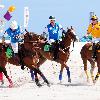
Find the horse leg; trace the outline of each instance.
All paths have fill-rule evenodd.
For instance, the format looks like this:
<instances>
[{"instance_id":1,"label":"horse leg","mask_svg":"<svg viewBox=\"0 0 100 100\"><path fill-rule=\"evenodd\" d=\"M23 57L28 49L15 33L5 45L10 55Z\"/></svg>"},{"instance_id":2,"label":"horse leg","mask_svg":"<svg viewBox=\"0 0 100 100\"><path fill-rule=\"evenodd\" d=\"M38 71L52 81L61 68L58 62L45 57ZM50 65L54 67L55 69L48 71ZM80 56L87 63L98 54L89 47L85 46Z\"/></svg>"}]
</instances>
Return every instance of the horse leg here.
<instances>
[{"instance_id":1,"label":"horse leg","mask_svg":"<svg viewBox=\"0 0 100 100\"><path fill-rule=\"evenodd\" d=\"M91 65L90 73L91 75L92 81L94 81L94 74L93 73L95 68L95 64L94 60L90 59L92 60L89 60L89 61Z\"/></svg>"},{"instance_id":2,"label":"horse leg","mask_svg":"<svg viewBox=\"0 0 100 100\"><path fill-rule=\"evenodd\" d=\"M3 73L1 71L0 74L0 81L2 86L4 83L3 77Z\"/></svg>"},{"instance_id":3,"label":"horse leg","mask_svg":"<svg viewBox=\"0 0 100 100\"><path fill-rule=\"evenodd\" d=\"M35 82L37 86L41 87L42 86L39 81L37 74L38 73L36 68L32 69L34 70Z\"/></svg>"},{"instance_id":4,"label":"horse leg","mask_svg":"<svg viewBox=\"0 0 100 100\"><path fill-rule=\"evenodd\" d=\"M62 75L64 67L62 63L61 65L61 69L59 75L59 79L61 84L62 79Z\"/></svg>"},{"instance_id":5,"label":"horse leg","mask_svg":"<svg viewBox=\"0 0 100 100\"><path fill-rule=\"evenodd\" d=\"M40 70L38 67L37 69L36 69L38 74L41 76L45 83L46 81L48 87L49 85L50 87L50 84L44 75Z\"/></svg>"},{"instance_id":6,"label":"horse leg","mask_svg":"<svg viewBox=\"0 0 100 100\"><path fill-rule=\"evenodd\" d=\"M66 67L68 79L68 83L69 81L71 84L70 72L69 67L67 65Z\"/></svg>"},{"instance_id":7,"label":"horse leg","mask_svg":"<svg viewBox=\"0 0 100 100\"><path fill-rule=\"evenodd\" d=\"M96 83L100 75L100 67L96 75L94 80L93 81L94 85Z\"/></svg>"},{"instance_id":8,"label":"horse leg","mask_svg":"<svg viewBox=\"0 0 100 100\"><path fill-rule=\"evenodd\" d=\"M10 84L9 85L10 89L13 85L13 82L12 81L9 77L8 75L5 67L0 67L0 69L4 74L8 80Z\"/></svg>"},{"instance_id":9,"label":"horse leg","mask_svg":"<svg viewBox=\"0 0 100 100\"><path fill-rule=\"evenodd\" d=\"M30 69L30 70L32 81L34 80L34 71Z\"/></svg>"},{"instance_id":10,"label":"horse leg","mask_svg":"<svg viewBox=\"0 0 100 100\"><path fill-rule=\"evenodd\" d=\"M87 82L89 82L89 74L87 70L87 59L83 58L85 59L81 59L83 60L84 68L85 73L87 78Z\"/></svg>"},{"instance_id":11,"label":"horse leg","mask_svg":"<svg viewBox=\"0 0 100 100\"><path fill-rule=\"evenodd\" d=\"M97 61L98 71L93 82L95 84L98 79L100 75L100 61Z\"/></svg>"}]
</instances>

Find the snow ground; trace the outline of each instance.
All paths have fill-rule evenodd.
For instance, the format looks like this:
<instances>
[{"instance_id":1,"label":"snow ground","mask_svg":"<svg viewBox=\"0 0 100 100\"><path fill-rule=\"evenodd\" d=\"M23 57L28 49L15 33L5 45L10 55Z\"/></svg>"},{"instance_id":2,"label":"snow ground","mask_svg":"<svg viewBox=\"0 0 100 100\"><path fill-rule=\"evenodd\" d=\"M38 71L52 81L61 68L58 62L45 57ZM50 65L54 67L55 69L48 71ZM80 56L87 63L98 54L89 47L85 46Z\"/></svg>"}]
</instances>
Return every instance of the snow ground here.
<instances>
[{"instance_id":1,"label":"snow ground","mask_svg":"<svg viewBox=\"0 0 100 100\"><path fill-rule=\"evenodd\" d=\"M8 73L12 79L14 83L14 88L7 88L8 82L6 78L4 77L5 84L2 86L0 86L0 100L100 100L100 77L98 81L94 86L90 78L90 83L88 83L86 81L86 77L84 72L83 67L82 61L80 57L80 53L81 47L85 44L83 43L75 43L75 47L73 49L73 53L72 51L69 59L67 64L70 68L71 74L72 83L68 83L67 81L66 70L64 70L63 75L63 79L61 84L59 84L59 82L58 78L60 69L60 65L54 62L48 61L48 60L42 65L40 66L41 70L47 78L51 84L51 86L49 87L45 84L41 87L40 88L36 86L34 82L31 79L29 70L25 69L24 71L21 70L19 66L16 66L8 64L7 65L6 67L8 71ZM40 82L43 83L43 81L40 76ZM96 67L94 74L96 74L97 69ZM89 68L87 69L90 69L90 64L88 63Z\"/></svg>"}]
</instances>

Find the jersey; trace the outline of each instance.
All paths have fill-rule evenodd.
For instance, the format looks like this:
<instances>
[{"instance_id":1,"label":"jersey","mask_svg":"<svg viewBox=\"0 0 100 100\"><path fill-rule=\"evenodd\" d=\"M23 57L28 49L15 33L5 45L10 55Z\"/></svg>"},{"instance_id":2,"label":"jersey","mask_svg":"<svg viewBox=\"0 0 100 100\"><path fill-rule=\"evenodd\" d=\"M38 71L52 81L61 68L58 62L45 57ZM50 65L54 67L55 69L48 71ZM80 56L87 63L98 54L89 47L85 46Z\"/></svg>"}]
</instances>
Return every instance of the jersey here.
<instances>
[{"instance_id":1,"label":"jersey","mask_svg":"<svg viewBox=\"0 0 100 100\"><path fill-rule=\"evenodd\" d=\"M8 28L6 31L8 35L9 36L10 36L12 44L13 43L19 42L18 41L19 39L15 36L18 36L20 33L20 27L19 27L13 31L12 30L11 28Z\"/></svg>"},{"instance_id":2,"label":"jersey","mask_svg":"<svg viewBox=\"0 0 100 100\"><path fill-rule=\"evenodd\" d=\"M48 35L49 37L49 41L51 39L58 40L59 38L59 30L63 29L62 28L62 26L60 24L56 23L55 24L53 27L51 24L48 24L46 28L47 28Z\"/></svg>"},{"instance_id":3,"label":"jersey","mask_svg":"<svg viewBox=\"0 0 100 100\"><path fill-rule=\"evenodd\" d=\"M91 23L89 26L87 32L91 34L93 38L95 37L96 38L100 38L100 22L97 23L97 24L93 26Z\"/></svg>"}]
</instances>

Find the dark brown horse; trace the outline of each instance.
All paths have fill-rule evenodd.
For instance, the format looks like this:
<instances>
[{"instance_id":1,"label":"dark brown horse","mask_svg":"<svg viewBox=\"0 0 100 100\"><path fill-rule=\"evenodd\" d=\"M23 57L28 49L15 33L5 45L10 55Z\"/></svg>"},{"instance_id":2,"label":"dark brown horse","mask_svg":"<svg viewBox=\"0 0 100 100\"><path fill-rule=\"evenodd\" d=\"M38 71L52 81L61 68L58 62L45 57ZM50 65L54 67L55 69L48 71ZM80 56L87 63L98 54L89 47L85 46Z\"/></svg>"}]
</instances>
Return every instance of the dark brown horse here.
<instances>
[{"instance_id":1,"label":"dark brown horse","mask_svg":"<svg viewBox=\"0 0 100 100\"><path fill-rule=\"evenodd\" d=\"M37 66L38 61L39 59L37 53L32 49L34 48L27 48L27 46L26 46L28 42L27 40L26 43L20 44L19 45L19 51L17 55L13 55L13 52L12 55L9 59L7 56L7 49L12 47L9 46L11 45L3 42L4 43L0 43L0 72L3 72L6 77L10 83L10 87L14 86L13 85L13 82L12 81L9 77L8 75L5 67L8 61L11 65L12 64L18 66L20 66L20 60L22 59L24 66L28 67L29 69L34 70L35 80L37 86L41 86L41 84L40 84L38 79L37 77L37 73L43 78L44 82L46 82L49 87L49 83L45 76L43 74Z\"/></svg>"},{"instance_id":2,"label":"dark brown horse","mask_svg":"<svg viewBox=\"0 0 100 100\"><path fill-rule=\"evenodd\" d=\"M5 51L1 44L0 45L0 72L3 72L6 77L8 80L10 84L9 87L12 87L13 83L9 76L8 75L5 67L7 63L7 60Z\"/></svg>"},{"instance_id":3,"label":"dark brown horse","mask_svg":"<svg viewBox=\"0 0 100 100\"><path fill-rule=\"evenodd\" d=\"M60 46L58 54L59 56L56 61L57 62L61 64L61 68L59 76L59 79L61 82L62 78L62 73L64 68L66 68L68 77L68 82L71 82L70 73L70 71L68 65L66 64L69 58L70 52L70 46L72 41L74 43L76 39L76 34L75 36L74 31L72 27L69 29L68 29L66 33L65 34L65 35L62 40L59 44L60 44ZM28 40L26 39L30 40L31 44L32 42L32 47L37 50L38 55L41 55L39 59L38 66L39 66L45 62L47 60L45 59L53 60L53 53L52 51L48 52L45 52L44 49L45 42L45 38L42 37L42 36L35 34L31 32L27 32L26 35L25 40Z\"/></svg>"},{"instance_id":4,"label":"dark brown horse","mask_svg":"<svg viewBox=\"0 0 100 100\"><path fill-rule=\"evenodd\" d=\"M97 49L96 53L97 59L95 60L94 61L92 57L93 53L92 48L92 43L89 43L85 44L82 48L80 53L81 55L81 57L83 61L84 66L84 70L86 74L87 78L87 82L89 79L89 75L87 69L87 61L89 61L91 65L91 70L90 70L92 81L93 79L93 83L95 83L98 79L100 75L100 43L97 44ZM95 66L95 62L97 62L98 71L95 77L94 77L93 73Z\"/></svg>"}]
</instances>

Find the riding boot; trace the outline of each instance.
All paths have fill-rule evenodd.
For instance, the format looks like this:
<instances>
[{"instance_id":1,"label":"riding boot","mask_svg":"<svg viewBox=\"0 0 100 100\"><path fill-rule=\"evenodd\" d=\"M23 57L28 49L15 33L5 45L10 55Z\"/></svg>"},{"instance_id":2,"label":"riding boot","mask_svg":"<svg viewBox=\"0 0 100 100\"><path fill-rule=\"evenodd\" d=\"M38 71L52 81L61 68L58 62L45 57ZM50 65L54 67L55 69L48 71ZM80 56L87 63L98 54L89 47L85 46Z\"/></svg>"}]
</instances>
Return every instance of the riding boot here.
<instances>
[{"instance_id":1,"label":"riding boot","mask_svg":"<svg viewBox=\"0 0 100 100\"><path fill-rule=\"evenodd\" d=\"M40 87L42 86L39 81L38 78L35 78L36 85Z\"/></svg>"},{"instance_id":2,"label":"riding boot","mask_svg":"<svg viewBox=\"0 0 100 100\"><path fill-rule=\"evenodd\" d=\"M53 60L57 60L58 56L59 48L59 44L57 40L54 45L54 50L53 54L54 56Z\"/></svg>"},{"instance_id":3,"label":"riding boot","mask_svg":"<svg viewBox=\"0 0 100 100\"><path fill-rule=\"evenodd\" d=\"M92 48L93 53L92 58L96 59L96 46L94 42Z\"/></svg>"},{"instance_id":4,"label":"riding boot","mask_svg":"<svg viewBox=\"0 0 100 100\"><path fill-rule=\"evenodd\" d=\"M19 62L21 66L21 69L24 70L24 66L23 57L22 53L19 53L18 51L19 59L20 57L20 62Z\"/></svg>"},{"instance_id":5,"label":"riding boot","mask_svg":"<svg viewBox=\"0 0 100 100\"><path fill-rule=\"evenodd\" d=\"M15 56L18 55L18 53L15 53L14 52L13 57L17 57Z\"/></svg>"},{"instance_id":6,"label":"riding boot","mask_svg":"<svg viewBox=\"0 0 100 100\"><path fill-rule=\"evenodd\" d=\"M24 61L20 60L21 69L24 70L25 69L24 66L23 62Z\"/></svg>"},{"instance_id":7,"label":"riding boot","mask_svg":"<svg viewBox=\"0 0 100 100\"><path fill-rule=\"evenodd\" d=\"M18 54L19 53L13 53L13 56L12 56L14 59L13 58L14 62L19 61Z\"/></svg>"}]
</instances>

